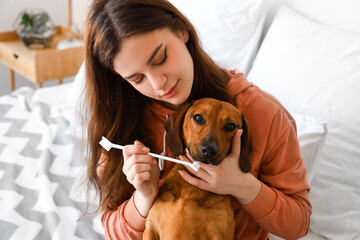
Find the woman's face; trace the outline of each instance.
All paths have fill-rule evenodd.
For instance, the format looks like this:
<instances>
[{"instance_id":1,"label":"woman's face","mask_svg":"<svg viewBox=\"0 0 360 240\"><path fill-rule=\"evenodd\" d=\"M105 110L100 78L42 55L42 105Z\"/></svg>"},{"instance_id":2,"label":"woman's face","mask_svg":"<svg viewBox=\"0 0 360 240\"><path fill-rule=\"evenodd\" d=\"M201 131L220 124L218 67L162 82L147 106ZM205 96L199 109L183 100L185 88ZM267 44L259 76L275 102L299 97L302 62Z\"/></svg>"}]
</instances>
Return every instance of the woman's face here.
<instances>
[{"instance_id":1,"label":"woman's face","mask_svg":"<svg viewBox=\"0 0 360 240\"><path fill-rule=\"evenodd\" d=\"M193 63L192 58L185 44L188 39L188 32L179 32L176 34L167 28L155 30L148 33L136 35L125 39L122 44L121 49L114 59L113 64L114 70L133 86L137 90L145 96L164 102L170 107L175 108L180 104L184 103L190 94L193 83L194 75Z\"/></svg>"}]
</instances>

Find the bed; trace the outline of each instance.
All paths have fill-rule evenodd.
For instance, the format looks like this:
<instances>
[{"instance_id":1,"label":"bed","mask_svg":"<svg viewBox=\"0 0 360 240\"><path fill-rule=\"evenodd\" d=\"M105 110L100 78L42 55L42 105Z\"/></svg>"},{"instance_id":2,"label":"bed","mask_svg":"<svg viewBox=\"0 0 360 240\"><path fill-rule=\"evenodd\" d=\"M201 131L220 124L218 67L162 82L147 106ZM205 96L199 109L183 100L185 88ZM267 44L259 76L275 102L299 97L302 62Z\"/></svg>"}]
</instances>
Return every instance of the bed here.
<instances>
[{"instance_id":1,"label":"bed","mask_svg":"<svg viewBox=\"0 0 360 240\"><path fill-rule=\"evenodd\" d=\"M309 234L303 239L360 240L360 234L360 107L360 5L358 0L222 0L171 0L194 24L198 31L204 47L217 63L227 68L237 68L246 73L249 80L275 96L291 112L297 123L298 135L311 189L310 196L313 207ZM84 79L84 64L73 82L35 90L27 87L20 88L8 95L0 96L0 240L55 239L104 239L99 215L94 218L81 217L87 203L83 183L86 167L80 150L77 108ZM92 201L89 207L94 208L97 201ZM282 239L271 235L270 239Z\"/></svg>"},{"instance_id":2,"label":"bed","mask_svg":"<svg viewBox=\"0 0 360 240\"><path fill-rule=\"evenodd\" d=\"M82 190L85 167L83 160L72 150L77 143L75 133L72 122L74 118L70 105L63 101L72 89L71 84L64 84L59 86L34 90L28 87L21 88L9 95L0 97L0 239L104 239L99 217L91 219L87 217L81 218L86 206L85 192Z\"/></svg>"}]
</instances>

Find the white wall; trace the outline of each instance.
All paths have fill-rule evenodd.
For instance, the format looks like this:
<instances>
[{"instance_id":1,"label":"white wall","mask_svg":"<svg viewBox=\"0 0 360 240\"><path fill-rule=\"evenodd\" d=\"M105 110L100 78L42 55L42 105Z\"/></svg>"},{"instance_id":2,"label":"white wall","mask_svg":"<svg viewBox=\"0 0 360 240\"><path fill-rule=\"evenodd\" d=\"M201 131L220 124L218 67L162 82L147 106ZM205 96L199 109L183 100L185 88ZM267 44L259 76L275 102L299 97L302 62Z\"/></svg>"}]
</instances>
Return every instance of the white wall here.
<instances>
[{"instance_id":1,"label":"white wall","mask_svg":"<svg viewBox=\"0 0 360 240\"><path fill-rule=\"evenodd\" d=\"M55 25L67 26L67 0L0 0L0 32L9 31L13 31L13 24L19 13L26 8L39 8L45 10L49 15ZM73 24L77 29L82 30L87 5L90 0L72 0L73 12ZM8 69L4 64L0 63L0 96L6 94L10 93L10 89ZM22 86L29 86L35 89L35 84L28 81L23 77L18 74L15 74L16 89ZM57 84L57 81L52 81L44 83L44 87ZM65 83L71 81L73 77L65 79Z\"/></svg>"}]
</instances>

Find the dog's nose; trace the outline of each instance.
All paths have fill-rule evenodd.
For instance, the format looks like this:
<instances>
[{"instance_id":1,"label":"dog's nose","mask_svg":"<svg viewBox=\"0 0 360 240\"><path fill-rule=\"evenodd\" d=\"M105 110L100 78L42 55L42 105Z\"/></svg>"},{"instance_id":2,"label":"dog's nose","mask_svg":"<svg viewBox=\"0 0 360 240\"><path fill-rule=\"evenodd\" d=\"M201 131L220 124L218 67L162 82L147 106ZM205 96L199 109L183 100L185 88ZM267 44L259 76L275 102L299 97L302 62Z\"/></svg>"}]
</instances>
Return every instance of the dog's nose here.
<instances>
[{"instance_id":1,"label":"dog's nose","mask_svg":"<svg viewBox=\"0 0 360 240\"><path fill-rule=\"evenodd\" d=\"M201 152L203 156L204 157L208 159L212 159L214 157L218 154L218 145L216 143L212 142L205 142L201 144L200 149Z\"/></svg>"}]
</instances>

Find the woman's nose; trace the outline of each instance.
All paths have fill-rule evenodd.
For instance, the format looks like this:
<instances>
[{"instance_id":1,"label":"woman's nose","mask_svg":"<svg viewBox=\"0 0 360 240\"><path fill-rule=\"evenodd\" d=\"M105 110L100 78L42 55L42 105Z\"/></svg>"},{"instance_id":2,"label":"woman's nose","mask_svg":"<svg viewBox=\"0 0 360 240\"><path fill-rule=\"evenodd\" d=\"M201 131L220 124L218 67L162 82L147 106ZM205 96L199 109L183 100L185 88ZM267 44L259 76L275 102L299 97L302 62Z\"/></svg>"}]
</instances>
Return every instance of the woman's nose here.
<instances>
[{"instance_id":1,"label":"woman's nose","mask_svg":"<svg viewBox=\"0 0 360 240\"><path fill-rule=\"evenodd\" d=\"M162 90L164 87L167 80L166 75L162 74L152 74L149 76L149 80L154 90Z\"/></svg>"}]
</instances>

